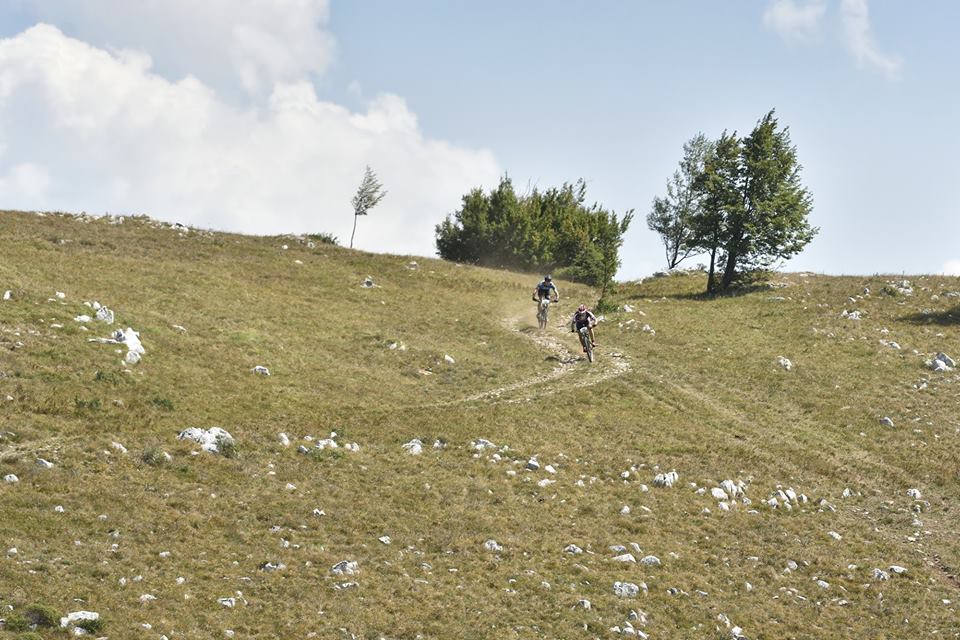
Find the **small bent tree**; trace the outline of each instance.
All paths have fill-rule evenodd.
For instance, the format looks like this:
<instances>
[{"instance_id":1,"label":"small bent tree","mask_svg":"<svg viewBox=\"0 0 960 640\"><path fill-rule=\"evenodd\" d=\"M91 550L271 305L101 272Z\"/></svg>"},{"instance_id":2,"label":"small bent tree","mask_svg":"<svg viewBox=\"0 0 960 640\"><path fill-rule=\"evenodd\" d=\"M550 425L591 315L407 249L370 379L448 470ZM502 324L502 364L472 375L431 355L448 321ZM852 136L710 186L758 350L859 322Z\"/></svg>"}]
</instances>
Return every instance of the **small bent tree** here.
<instances>
[{"instance_id":1,"label":"small bent tree","mask_svg":"<svg viewBox=\"0 0 960 640\"><path fill-rule=\"evenodd\" d=\"M354 211L354 222L350 242L350 248L353 248L354 240L358 217L362 215L367 215L370 209L377 205L385 196L387 192L382 190L382 185L370 167L366 166L363 179L356 193L353 197L351 201Z\"/></svg>"},{"instance_id":2,"label":"small bent tree","mask_svg":"<svg viewBox=\"0 0 960 640\"><path fill-rule=\"evenodd\" d=\"M788 129L780 127L771 110L758 123L749 136L743 138L725 132L707 158L698 184L703 196L702 208L692 224L691 242L710 255L707 293L727 290L741 277L767 268L800 252L813 238L819 230L809 224L807 217L812 209L812 199L809 192L801 183L796 149L791 143Z\"/></svg>"},{"instance_id":3,"label":"small bent tree","mask_svg":"<svg viewBox=\"0 0 960 640\"><path fill-rule=\"evenodd\" d=\"M706 158L712 152L713 144L704 134L700 133L684 144L682 158L679 164L679 168L668 181L666 197L655 197L647 221L648 228L659 235L664 245L668 269L674 269L686 258L696 253L698 249L691 241L691 220L700 214L703 200L703 192L697 188L699 179L703 172Z\"/></svg>"},{"instance_id":4,"label":"small bent tree","mask_svg":"<svg viewBox=\"0 0 960 640\"><path fill-rule=\"evenodd\" d=\"M620 220L615 213L598 209L592 221L589 241L585 244L573 263L570 274L575 279L600 289L600 296L595 308L599 311L605 311L608 305L607 296L613 284L616 273L621 264L619 252L624 240L624 236L633 218L633 210L627 211Z\"/></svg>"}]
</instances>

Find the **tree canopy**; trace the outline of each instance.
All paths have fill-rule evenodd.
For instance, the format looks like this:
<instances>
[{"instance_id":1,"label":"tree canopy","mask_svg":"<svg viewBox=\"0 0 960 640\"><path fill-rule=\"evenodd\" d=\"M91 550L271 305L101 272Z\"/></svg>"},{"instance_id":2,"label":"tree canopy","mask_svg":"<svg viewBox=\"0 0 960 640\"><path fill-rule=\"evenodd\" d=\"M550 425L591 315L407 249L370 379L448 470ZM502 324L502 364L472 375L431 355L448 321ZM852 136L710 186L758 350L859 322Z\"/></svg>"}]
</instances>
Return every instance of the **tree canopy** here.
<instances>
[{"instance_id":1,"label":"tree canopy","mask_svg":"<svg viewBox=\"0 0 960 640\"><path fill-rule=\"evenodd\" d=\"M618 253L625 233L632 219L632 210L620 217L596 204L586 205L586 185L583 180L544 190L534 189L527 195L518 195L511 180L504 176L497 187L488 192L478 188L463 196L461 208L436 227L437 253L444 259L481 265L525 270L556 271L559 275L600 287L603 295L620 265Z\"/></svg>"}]
</instances>

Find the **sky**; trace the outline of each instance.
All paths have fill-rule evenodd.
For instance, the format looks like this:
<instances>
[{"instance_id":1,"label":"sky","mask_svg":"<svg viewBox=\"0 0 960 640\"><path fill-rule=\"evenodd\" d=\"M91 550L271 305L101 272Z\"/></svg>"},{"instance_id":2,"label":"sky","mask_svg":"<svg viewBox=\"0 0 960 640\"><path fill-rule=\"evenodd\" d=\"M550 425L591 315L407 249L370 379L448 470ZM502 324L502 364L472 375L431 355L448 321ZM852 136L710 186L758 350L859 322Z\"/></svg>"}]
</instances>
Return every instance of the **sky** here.
<instances>
[{"instance_id":1,"label":"sky","mask_svg":"<svg viewBox=\"0 0 960 640\"><path fill-rule=\"evenodd\" d=\"M747 132L772 107L792 136L814 204L811 221L821 231L811 244L783 268L839 274L960 273L960 209L954 186L960 183L960 83L958 79L960 4L950 0L907 3L890 0L788 0L583 3L577 0L548 0L467 2L370 0L90 0L81 2L0 0L0 208L145 215L201 227L260 234L330 232L346 242L353 222L350 200L369 164L389 192L381 204L358 222L356 246L364 250L433 256L433 229L475 187L491 188L507 174L522 191L586 179L589 199L618 212L636 210L622 250L621 279L639 278L665 266L661 243L644 218L679 161L683 142L700 132L715 138L725 130Z\"/></svg>"}]
</instances>

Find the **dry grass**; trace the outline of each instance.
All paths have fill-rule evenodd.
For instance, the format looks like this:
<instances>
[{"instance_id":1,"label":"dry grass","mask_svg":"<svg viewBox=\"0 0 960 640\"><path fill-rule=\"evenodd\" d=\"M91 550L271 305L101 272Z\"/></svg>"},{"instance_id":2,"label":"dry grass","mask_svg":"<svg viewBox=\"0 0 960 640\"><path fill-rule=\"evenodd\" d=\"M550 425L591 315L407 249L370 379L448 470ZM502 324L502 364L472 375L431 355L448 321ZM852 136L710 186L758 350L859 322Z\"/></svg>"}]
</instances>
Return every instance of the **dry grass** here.
<instances>
[{"instance_id":1,"label":"dry grass","mask_svg":"<svg viewBox=\"0 0 960 640\"><path fill-rule=\"evenodd\" d=\"M461 267L435 261L372 255L286 238L255 238L163 228L142 218L111 226L108 221L0 213L0 290L13 289L14 300L0 302L0 433L0 474L17 473L21 483L0 485L0 544L19 553L0 560L0 605L18 612L37 602L63 612L86 608L101 612L110 638L220 638L228 628L239 638L540 638L605 638L635 610L645 611L650 638L729 638L722 613L751 638L957 637L960 563L957 516L960 493L960 377L925 371L923 359L938 351L960 354L960 325L949 322L957 278L913 278L913 296L880 295L887 278L776 277L788 286L715 300L701 300L699 276L672 277L621 287L621 299L647 314L612 313L599 332L600 359L594 368L580 362L553 382L521 388L495 400L460 403L459 398L547 373L558 364L523 332L534 325L533 276ZM83 300L98 300L116 310L119 325L139 330L147 353L128 373L112 346L86 342L109 331L97 322L85 333L72 318L87 311ZM237 456L192 455L196 447L174 439L185 426L223 426L237 438ZM726 478L747 480L752 505L721 512L708 490ZM788 511L759 504L780 484L837 506L834 513L810 504ZM325 437L333 429L362 450L297 454L301 436ZM607 547L632 542L663 560L660 568L616 563ZM631 601L614 597L616 580L646 583L650 591ZM478 437L509 446L499 462L468 447ZM360 563L357 577L333 577L329 567L346 558ZM652 487L656 467L682 476L672 490ZM631 370L591 385L613 369L612 350L627 355ZM872 568L905 565L909 573L877 583ZM400 445L417 436L428 446L420 457L403 453ZM531 455L557 468L556 475L522 468ZM173 461L147 464L141 456L148 448L171 453ZM239 591L245 600L230 610L216 601ZM843 308L865 312L860 322L839 317ZM574 339L553 326L550 333L573 349ZM570 304L587 291L562 285ZM505 547L497 555L482 548L490 537ZM776 366L778 354L795 362L789 373ZM259 569L268 560L287 565L280 572ZM272 369L270 378L249 372L258 363ZM575 557L562 551L571 542L587 551ZM296 440L289 449L277 442L279 431ZM905 495L914 486L924 494L920 504ZM880 338L900 342L900 351L879 344ZM35 465L37 456L55 463L53 470ZM333 585L351 580L360 586L338 591ZM110 448L114 440L130 449L125 456ZM380 287L358 286L368 273ZM873 293L852 303L866 284ZM888 414L896 429L878 424Z\"/></svg>"}]
</instances>

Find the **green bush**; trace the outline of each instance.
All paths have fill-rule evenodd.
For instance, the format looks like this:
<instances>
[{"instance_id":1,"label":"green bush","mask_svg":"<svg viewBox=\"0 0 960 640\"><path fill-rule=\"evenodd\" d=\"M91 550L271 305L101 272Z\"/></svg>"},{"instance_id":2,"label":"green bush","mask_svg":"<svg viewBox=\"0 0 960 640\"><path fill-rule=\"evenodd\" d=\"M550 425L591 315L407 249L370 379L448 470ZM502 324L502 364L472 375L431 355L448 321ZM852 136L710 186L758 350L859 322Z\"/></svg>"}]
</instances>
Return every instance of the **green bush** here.
<instances>
[{"instance_id":1,"label":"green bush","mask_svg":"<svg viewBox=\"0 0 960 640\"><path fill-rule=\"evenodd\" d=\"M172 401L166 398L160 397L155 397L150 400L150 404L160 409L167 411L174 411L174 405Z\"/></svg>"},{"instance_id":2,"label":"green bush","mask_svg":"<svg viewBox=\"0 0 960 640\"><path fill-rule=\"evenodd\" d=\"M26 618L19 614L15 614L6 618L4 626L6 630L15 632L26 631L30 631L30 623Z\"/></svg>"},{"instance_id":3,"label":"green bush","mask_svg":"<svg viewBox=\"0 0 960 640\"><path fill-rule=\"evenodd\" d=\"M30 632L23 633L17 636L17 640L44 640L42 636L38 633L34 631L28 631Z\"/></svg>"},{"instance_id":4,"label":"green bush","mask_svg":"<svg viewBox=\"0 0 960 640\"><path fill-rule=\"evenodd\" d=\"M75 626L83 629L90 633L97 633L103 630L104 622L102 618L98 618L94 620L85 620L77 622Z\"/></svg>"},{"instance_id":5,"label":"green bush","mask_svg":"<svg viewBox=\"0 0 960 640\"><path fill-rule=\"evenodd\" d=\"M23 615L31 625L35 625L38 627L57 627L59 623L60 614L49 606L38 604L32 604L25 608Z\"/></svg>"},{"instance_id":6,"label":"green bush","mask_svg":"<svg viewBox=\"0 0 960 640\"><path fill-rule=\"evenodd\" d=\"M162 466L167 460L163 450L158 446L150 446L145 449L141 456L141 460L146 464L153 466Z\"/></svg>"},{"instance_id":7,"label":"green bush","mask_svg":"<svg viewBox=\"0 0 960 640\"><path fill-rule=\"evenodd\" d=\"M338 239L330 233L320 232L322 233L309 234L306 236L310 239L318 243L323 244L334 245L338 245Z\"/></svg>"}]
</instances>

